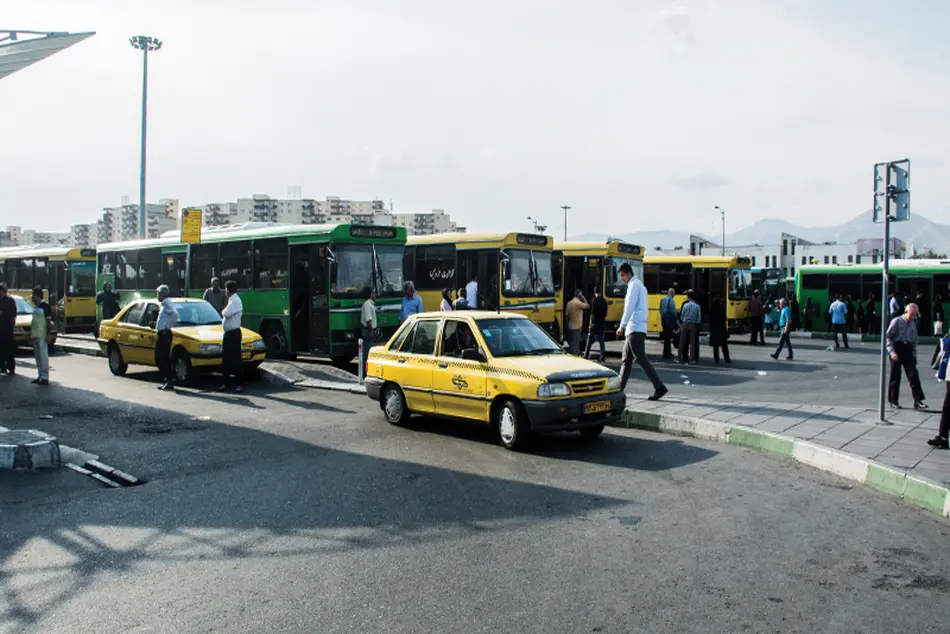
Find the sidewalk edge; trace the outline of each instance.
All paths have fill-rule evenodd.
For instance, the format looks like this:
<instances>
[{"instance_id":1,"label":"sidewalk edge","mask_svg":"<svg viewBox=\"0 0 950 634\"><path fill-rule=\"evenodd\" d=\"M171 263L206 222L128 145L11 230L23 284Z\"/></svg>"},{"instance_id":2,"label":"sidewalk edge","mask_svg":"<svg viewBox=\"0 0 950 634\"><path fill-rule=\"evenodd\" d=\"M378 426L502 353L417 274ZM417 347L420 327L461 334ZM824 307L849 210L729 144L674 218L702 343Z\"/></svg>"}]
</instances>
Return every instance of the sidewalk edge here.
<instances>
[{"instance_id":1,"label":"sidewalk edge","mask_svg":"<svg viewBox=\"0 0 950 634\"><path fill-rule=\"evenodd\" d=\"M864 485L887 494L901 498L923 509L950 517L950 488L928 480L859 456L788 436L766 432L728 423L628 409L614 427L634 428L740 446L788 458L812 467Z\"/></svg>"},{"instance_id":2,"label":"sidewalk edge","mask_svg":"<svg viewBox=\"0 0 950 634\"><path fill-rule=\"evenodd\" d=\"M317 389L331 391L337 391L358 394L365 394L365 389L362 385L320 380L308 378L294 379L280 371L261 366L259 370L261 378L272 383L312 389Z\"/></svg>"}]
</instances>

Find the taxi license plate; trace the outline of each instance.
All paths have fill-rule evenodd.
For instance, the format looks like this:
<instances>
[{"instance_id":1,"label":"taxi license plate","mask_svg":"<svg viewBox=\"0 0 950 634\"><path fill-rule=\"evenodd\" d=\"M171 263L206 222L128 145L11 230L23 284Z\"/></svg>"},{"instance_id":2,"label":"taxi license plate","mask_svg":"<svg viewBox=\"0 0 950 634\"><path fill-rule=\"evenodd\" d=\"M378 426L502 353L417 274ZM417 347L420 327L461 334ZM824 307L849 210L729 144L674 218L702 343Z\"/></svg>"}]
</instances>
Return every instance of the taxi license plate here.
<instances>
[{"instance_id":1,"label":"taxi license plate","mask_svg":"<svg viewBox=\"0 0 950 634\"><path fill-rule=\"evenodd\" d=\"M584 410L586 414L598 413L603 412L610 411L611 407L611 403L609 400L592 402L585 404Z\"/></svg>"},{"instance_id":2,"label":"taxi license plate","mask_svg":"<svg viewBox=\"0 0 950 634\"><path fill-rule=\"evenodd\" d=\"M251 359L253 353L249 352L242 352L241 357L242 360L247 360Z\"/></svg>"}]
</instances>

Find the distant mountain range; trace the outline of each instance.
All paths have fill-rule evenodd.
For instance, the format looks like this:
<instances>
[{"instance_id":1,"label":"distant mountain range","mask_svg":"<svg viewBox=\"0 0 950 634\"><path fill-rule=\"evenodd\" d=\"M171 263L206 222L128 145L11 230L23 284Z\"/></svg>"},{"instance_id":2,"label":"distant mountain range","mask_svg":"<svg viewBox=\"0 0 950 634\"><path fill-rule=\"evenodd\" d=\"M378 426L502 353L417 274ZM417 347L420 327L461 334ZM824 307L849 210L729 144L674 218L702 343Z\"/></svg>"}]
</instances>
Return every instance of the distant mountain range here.
<instances>
[{"instance_id":1,"label":"distant mountain range","mask_svg":"<svg viewBox=\"0 0 950 634\"><path fill-rule=\"evenodd\" d=\"M775 245L779 243L783 232L817 243L831 242L844 243L853 243L862 238L880 238L884 232L882 226L874 223L870 210L841 225L830 227L804 227L779 219L763 219L744 229L726 235L727 246ZM950 225L934 222L916 213L907 222L891 223L892 236L899 238L907 244L909 249L912 244L919 252L927 247L940 254L950 254ZM573 240L603 241L611 237L644 246L648 253L658 247L670 249L678 245L688 249L690 232L661 230L618 234L588 233L572 236ZM699 235L716 244L721 243L721 236L709 236L698 232L691 235Z\"/></svg>"}]
</instances>

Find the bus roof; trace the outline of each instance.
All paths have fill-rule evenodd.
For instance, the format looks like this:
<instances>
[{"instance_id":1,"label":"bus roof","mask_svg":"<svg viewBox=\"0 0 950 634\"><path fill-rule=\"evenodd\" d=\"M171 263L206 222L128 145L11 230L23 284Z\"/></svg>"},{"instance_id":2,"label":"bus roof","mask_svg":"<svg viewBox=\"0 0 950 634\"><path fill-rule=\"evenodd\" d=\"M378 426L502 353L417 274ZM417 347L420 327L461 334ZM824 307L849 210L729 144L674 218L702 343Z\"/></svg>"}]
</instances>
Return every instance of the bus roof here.
<instances>
[{"instance_id":1,"label":"bus roof","mask_svg":"<svg viewBox=\"0 0 950 634\"><path fill-rule=\"evenodd\" d=\"M925 273L929 272L936 273L950 273L950 260L924 259L904 259L900 260L891 260L889 264L889 271L893 273L908 272ZM817 264L801 266L797 271L802 274L813 273L827 274L836 273L846 274L851 273L857 274L864 273L881 273L883 263L876 264Z\"/></svg>"},{"instance_id":2,"label":"bus roof","mask_svg":"<svg viewBox=\"0 0 950 634\"><path fill-rule=\"evenodd\" d=\"M642 258L644 251L642 246L616 240L609 240L604 242L590 241L555 242L554 249L568 254L587 255L618 256Z\"/></svg>"},{"instance_id":3,"label":"bus roof","mask_svg":"<svg viewBox=\"0 0 950 634\"><path fill-rule=\"evenodd\" d=\"M282 237L287 237L293 242L307 242L307 238L322 237L330 240L377 239L393 240L403 243L406 233L405 228L374 225L349 224L299 225L268 223L244 223L242 224L202 228L201 243L212 243L246 239ZM150 247L182 245L179 231L169 231L156 238L102 244L98 246L99 251L117 251Z\"/></svg>"},{"instance_id":4,"label":"bus roof","mask_svg":"<svg viewBox=\"0 0 950 634\"><path fill-rule=\"evenodd\" d=\"M70 260L95 260L96 249L91 249L68 246L50 245L29 245L24 246L0 248L0 260L11 258L15 259L35 257L43 257Z\"/></svg>"},{"instance_id":5,"label":"bus roof","mask_svg":"<svg viewBox=\"0 0 950 634\"><path fill-rule=\"evenodd\" d=\"M456 244L459 248L468 249L491 247L518 247L553 248L553 237L538 234L522 233L444 233L438 234L410 236L407 240L407 245L444 244Z\"/></svg>"},{"instance_id":6,"label":"bus roof","mask_svg":"<svg viewBox=\"0 0 950 634\"><path fill-rule=\"evenodd\" d=\"M647 255L643 258L645 263L689 263L695 266L720 267L751 268L751 258L746 256L695 256L685 255L681 256L657 255Z\"/></svg>"}]
</instances>

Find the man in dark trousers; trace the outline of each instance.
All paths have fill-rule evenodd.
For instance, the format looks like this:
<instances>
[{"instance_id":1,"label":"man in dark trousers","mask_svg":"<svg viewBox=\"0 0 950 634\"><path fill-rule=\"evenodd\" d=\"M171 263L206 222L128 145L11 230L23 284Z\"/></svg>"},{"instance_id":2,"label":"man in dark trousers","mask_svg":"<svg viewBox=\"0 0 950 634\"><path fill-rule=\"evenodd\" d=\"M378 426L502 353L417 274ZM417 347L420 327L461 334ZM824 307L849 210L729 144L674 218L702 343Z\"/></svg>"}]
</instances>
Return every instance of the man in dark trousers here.
<instances>
[{"instance_id":1,"label":"man in dark trousers","mask_svg":"<svg viewBox=\"0 0 950 634\"><path fill-rule=\"evenodd\" d=\"M671 287L668 291L666 296L661 299L660 304L660 315L662 332L663 350L662 356L664 360L671 360L674 358L671 350L671 344L674 333L679 325L679 321L675 301L675 289Z\"/></svg>"},{"instance_id":2,"label":"man in dark trousers","mask_svg":"<svg viewBox=\"0 0 950 634\"><path fill-rule=\"evenodd\" d=\"M172 329L177 323L179 315L176 308L170 299L170 288L166 285L160 285L156 291L158 300L160 304L160 310L156 324L156 331L157 335L155 351L155 358L156 364L163 379L163 383L158 389L165 391L174 391L175 377L171 356L171 348L173 337Z\"/></svg>"},{"instance_id":3,"label":"man in dark trousers","mask_svg":"<svg viewBox=\"0 0 950 634\"><path fill-rule=\"evenodd\" d=\"M759 290L755 290L749 305L750 311L750 326L752 334L750 343L754 345L765 345L763 327L764 307Z\"/></svg>"},{"instance_id":4,"label":"man in dark trousers","mask_svg":"<svg viewBox=\"0 0 950 634\"><path fill-rule=\"evenodd\" d=\"M690 289L687 293L687 301L683 304L680 314L680 333L679 352L680 362L687 365L691 361L698 364L699 356L699 330L701 322L701 310L699 305L696 301L696 295L694 290Z\"/></svg>"},{"instance_id":5,"label":"man in dark trousers","mask_svg":"<svg viewBox=\"0 0 950 634\"><path fill-rule=\"evenodd\" d=\"M919 314L917 305L910 303L906 306L904 314L893 319L890 324L885 335L886 339L887 350L891 360L890 369L888 400L892 408L900 410L899 397L902 367L911 386L915 409L927 409L928 407L924 401L925 397L920 382L916 366L916 347L918 339L917 318Z\"/></svg>"},{"instance_id":6,"label":"man in dark trousers","mask_svg":"<svg viewBox=\"0 0 950 634\"><path fill-rule=\"evenodd\" d=\"M120 308L119 302L121 297L112 290L112 285L108 282L104 282L103 289L96 297L96 304L101 306L102 320L108 320L113 318L119 312Z\"/></svg>"},{"instance_id":7,"label":"man in dark trousers","mask_svg":"<svg viewBox=\"0 0 950 634\"><path fill-rule=\"evenodd\" d=\"M15 357L14 330L17 313L16 301L8 294L6 284L0 281L0 374L12 376L15 374Z\"/></svg>"},{"instance_id":8,"label":"man in dark trousers","mask_svg":"<svg viewBox=\"0 0 950 634\"><path fill-rule=\"evenodd\" d=\"M621 390L625 390L633 362L637 363L648 377L654 388L654 392L647 400L656 401L663 397L668 391L645 354L645 346L649 309L649 296L644 284L635 276L630 263L622 263L618 271L621 280L628 286L624 302L624 309L619 328L616 332L617 337L626 337L621 364Z\"/></svg>"},{"instance_id":9,"label":"man in dark trousers","mask_svg":"<svg viewBox=\"0 0 950 634\"><path fill-rule=\"evenodd\" d=\"M585 358L589 359L592 346L595 340L599 341L600 351L600 361L604 362L606 353L605 342L605 321L608 307L606 302L601 293L599 288L594 288L594 297L590 304L590 308L591 312L587 344L585 354Z\"/></svg>"},{"instance_id":10,"label":"man in dark trousers","mask_svg":"<svg viewBox=\"0 0 950 634\"><path fill-rule=\"evenodd\" d=\"M243 391L243 365L241 357L242 351L242 331L241 327L243 312L243 306L242 301L237 293L237 286L236 282L228 280L225 285L228 300L221 313L222 317L223 336L222 345L222 371L224 378L224 383L219 390L224 391L230 389L233 381L233 390L238 393Z\"/></svg>"}]
</instances>

